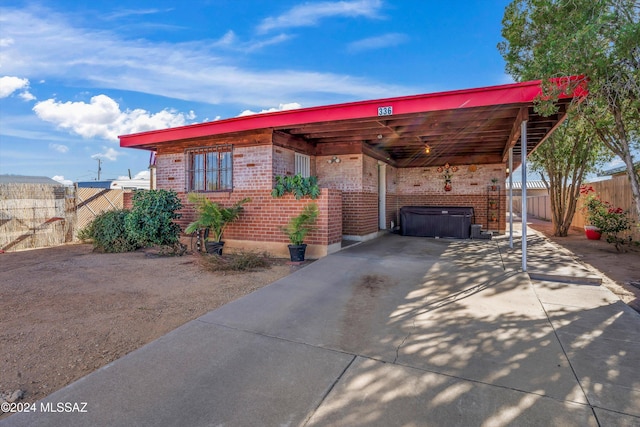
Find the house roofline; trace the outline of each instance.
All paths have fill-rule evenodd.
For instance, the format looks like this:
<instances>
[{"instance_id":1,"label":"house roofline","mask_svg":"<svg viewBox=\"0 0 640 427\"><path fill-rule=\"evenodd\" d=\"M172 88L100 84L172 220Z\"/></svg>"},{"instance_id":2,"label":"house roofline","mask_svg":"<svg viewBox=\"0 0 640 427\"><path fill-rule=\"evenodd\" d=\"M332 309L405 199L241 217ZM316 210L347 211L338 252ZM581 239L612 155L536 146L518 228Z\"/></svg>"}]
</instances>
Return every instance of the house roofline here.
<instances>
[{"instance_id":1,"label":"house roofline","mask_svg":"<svg viewBox=\"0 0 640 427\"><path fill-rule=\"evenodd\" d=\"M369 119L379 116L381 121L390 116L378 115L378 107L392 107L392 116L498 105L519 104L530 104L542 93L541 80L434 93L368 100L257 114L177 127L119 136L121 147L148 148L143 146L165 142L262 129L272 129L284 126L357 119ZM560 99L586 95L586 89L578 87L579 93L569 94L561 94ZM560 87L565 87L568 79L554 79ZM584 76L571 76L568 81L580 81Z\"/></svg>"}]
</instances>

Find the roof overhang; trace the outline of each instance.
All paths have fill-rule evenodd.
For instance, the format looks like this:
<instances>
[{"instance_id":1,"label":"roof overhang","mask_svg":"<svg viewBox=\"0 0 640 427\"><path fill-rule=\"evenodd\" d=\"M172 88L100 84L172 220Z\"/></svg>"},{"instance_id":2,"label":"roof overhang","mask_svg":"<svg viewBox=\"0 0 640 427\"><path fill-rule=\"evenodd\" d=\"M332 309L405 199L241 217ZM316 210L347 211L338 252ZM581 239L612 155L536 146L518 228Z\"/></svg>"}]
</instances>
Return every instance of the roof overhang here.
<instances>
[{"instance_id":1,"label":"roof overhang","mask_svg":"<svg viewBox=\"0 0 640 427\"><path fill-rule=\"evenodd\" d=\"M534 101L542 95L541 80L497 86L356 102L260 114L129 135L120 136L120 146L152 150L173 142L252 131L269 130L284 136L306 141L314 147L317 154L334 154L344 147L360 146L364 152L399 167L420 166L435 164L493 164L506 162L509 148L513 147L516 166L519 162L521 149L518 143L522 121L527 120L527 153L542 143L563 120L571 102L577 97L581 99L588 93L583 85L569 94L563 92L557 99L557 113L544 117L534 111ZM426 153L427 144L430 152Z\"/></svg>"}]
</instances>

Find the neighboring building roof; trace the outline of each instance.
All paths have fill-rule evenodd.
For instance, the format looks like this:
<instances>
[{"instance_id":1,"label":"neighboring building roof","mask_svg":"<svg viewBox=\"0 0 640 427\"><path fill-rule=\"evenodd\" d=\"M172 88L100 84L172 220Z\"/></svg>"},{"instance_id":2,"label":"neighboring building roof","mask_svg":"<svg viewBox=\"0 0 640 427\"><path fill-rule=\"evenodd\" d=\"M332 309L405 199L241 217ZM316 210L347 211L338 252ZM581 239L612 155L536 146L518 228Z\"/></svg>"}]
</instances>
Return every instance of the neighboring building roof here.
<instances>
[{"instance_id":1,"label":"neighboring building roof","mask_svg":"<svg viewBox=\"0 0 640 427\"><path fill-rule=\"evenodd\" d=\"M129 189L150 190L150 180L146 179L119 179L111 182L111 189Z\"/></svg>"},{"instance_id":2,"label":"neighboring building roof","mask_svg":"<svg viewBox=\"0 0 640 427\"><path fill-rule=\"evenodd\" d=\"M531 181L527 181L527 187L526 185L527 190L547 190L547 188L543 180L532 180ZM522 182L520 181L514 181L513 184L513 189L516 190L521 190L522 188ZM507 180L506 184L506 188L509 189L509 181Z\"/></svg>"},{"instance_id":3,"label":"neighboring building roof","mask_svg":"<svg viewBox=\"0 0 640 427\"><path fill-rule=\"evenodd\" d=\"M6 175L0 175L0 183L7 184L13 183L30 184L44 184L51 185L61 186L65 185L48 177L40 176L9 175L5 174Z\"/></svg>"},{"instance_id":4,"label":"neighboring building roof","mask_svg":"<svg viewBox=\"0 0 640 427\"><path fill-rule=\"evenodd\" d=\"M534 100L541 95L541 80L504 85L365 101L259 114L129 135L120 136L120 146L152 150L171 142L240 132L268 130L295 141L308 141L320 152L325 147L361 144L368 154L398 167L437 164L486 164L506 162L509 148L513 147L516 168L519 163L520 144L516 144L520 137L520 123L526 120L528 124L527 152L531 151L547 137L564 118L574 94L562 94L558 101L559 113L546 117L540 116L533 109ZM575 91L575 96L581 98L588 94L583 85ZM566 80L554 80L559 87L566 88ZM569 80L583 82L583 77L570 77ZM431 150L424 150L427 144Z\"/></svg>"},{"instance_id":5,"label":"neighboring building roof","mask_svg":"<svg viewBox=\"0 0 640 427\"><path fill-rule=\"evenodd\" d=\"M111 188L111 185L113 180L106 180L104 181L81 181L76 183L78 188L102 188L107 189Z\"/></svg>"},{"instance_id":6,"label":"neighboring building roof","mask_svg":"<svg viewBox=\"0 0 640 427\"><path fill-rule=\"evenodd\" d=\"M626 173L627 169L626 165L621 166L603 171L602 172L599 176L608 176L615 175L623 173ZM636 170L640 169L640 162L636 162L635 164L634 162L634 167Z\"/></svg>"}]
</instances>

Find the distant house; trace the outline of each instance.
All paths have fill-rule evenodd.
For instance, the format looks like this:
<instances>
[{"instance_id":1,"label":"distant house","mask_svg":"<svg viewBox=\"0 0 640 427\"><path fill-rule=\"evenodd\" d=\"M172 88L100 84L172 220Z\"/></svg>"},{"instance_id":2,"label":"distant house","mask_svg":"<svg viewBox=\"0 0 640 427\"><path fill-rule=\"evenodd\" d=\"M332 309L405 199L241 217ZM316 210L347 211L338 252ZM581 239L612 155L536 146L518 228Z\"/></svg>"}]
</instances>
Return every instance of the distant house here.
<instances>
[{"instance_id":1,"label":"distant house","mask_svg":"<svg viewBox=\"0 0 640 427\"><path fill-rule=\"evenodd\" d=\"M603 177L610 176L615 177L623 175L626 175L627 171L627 167L626 165L622 165L617 167L602 171L602 172L599 176ZM636 171L636 172L640 171L640 162L637 162L633 164Z\"/></svg>"},{"instance_id":2,"label":"distant house","mask_svg":"<svg viewBox=\"0 0 640 427\"><path fill-rule=\"evenodd\" d=\"M150 181L145 179L118 179L116 180L86 181L80 181L75 184L80 188L96 188L111 189L134 190L150 190Z\"/></svg>"},{"instance_id":3,"label":"distant house","mask_svg":"<svg viewBox=\"0 0 640 427\"><path fill-rule=\"evenodd\" d=\"M398 224L400 209L405 206L457 206L474 208L476 224L486 223L488 215L488 189L493 178L497 178L502 189L509 153L513 149L514 168L519 165L522 151L521 130L526 125L528 153L544 140L564 117L572 96L563 94L558 101L558 113L548 117L539 116L533 109L533 101L541 92L539 81L498 86L358 102L253 115L137 134L120 136L120 146L155 151L157 188L175 190L183 200L184 207L180 223L183 227L195 218L194 206L188 203L186 193L197 192L223 204L230 204L245 197L252 197L239 221L228 228L224 235L228 247L256 248L278 254L286 253L286 239L280 228L310 200L296 200L291 196L275 199L270 195L277 175L317 175L322 192L318 200L320 215L316 229L308 238L310 256L322 256L340 249L342 239L368 240ZM497 228L505 232L505 203L501 202Z\"/></svg>"}]
</instances>

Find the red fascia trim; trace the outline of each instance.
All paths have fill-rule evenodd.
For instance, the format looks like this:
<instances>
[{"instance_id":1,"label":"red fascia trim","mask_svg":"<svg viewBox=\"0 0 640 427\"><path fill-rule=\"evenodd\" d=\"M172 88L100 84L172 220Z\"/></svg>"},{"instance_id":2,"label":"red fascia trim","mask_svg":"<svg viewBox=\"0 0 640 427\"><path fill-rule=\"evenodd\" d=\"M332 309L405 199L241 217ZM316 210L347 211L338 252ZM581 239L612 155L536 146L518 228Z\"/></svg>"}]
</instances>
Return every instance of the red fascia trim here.
<instances>
[{"instance_id":1,"label":"red fascia trim","mask_svg":"<svg viewBox=\"0 0 640 427\"><path fill-rule=\"evenodd\" d=\"M495 86L419 95L363 101L252 115L204 123L120 136L120 147L133 147L172 141L245 131L322 122L378 117L378 107L393 107L393 116L380 116L380 120L397 115L497 105L531 103L541 92L540 80ZM574 96L566 95L562 98Z\"/></svg>"}]
</instances>

